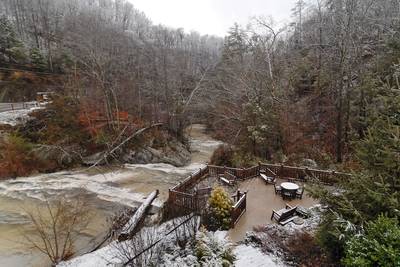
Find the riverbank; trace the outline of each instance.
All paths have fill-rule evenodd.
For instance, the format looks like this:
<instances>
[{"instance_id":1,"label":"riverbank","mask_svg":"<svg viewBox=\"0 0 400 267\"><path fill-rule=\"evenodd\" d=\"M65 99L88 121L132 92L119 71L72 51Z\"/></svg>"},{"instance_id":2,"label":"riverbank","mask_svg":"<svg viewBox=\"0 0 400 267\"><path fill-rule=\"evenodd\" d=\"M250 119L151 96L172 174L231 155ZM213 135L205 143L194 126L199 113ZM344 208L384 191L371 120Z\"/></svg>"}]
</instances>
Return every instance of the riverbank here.
<instances>
[{"instance_id":1,"label":"riverbank","mask_svg":"<svg viewBox=\"0 0 400 267\"><path fill-rule=\"evenodd\" d=\"M15 213L19 214L23 213L22 207L29 210L34 210L42 206L44 197L51 198L66 194L68 197L83 196L95 219L88 231L82 234L82 238L77 245L78 251L82 252L86 248L94 246L99 238L108 226L107 218L117 211L127 206L137 207L148 193L156 189L160 190L159 200L153 205L161 205L168 195L168 188L183 179L190 173L204 165L209 160L214 150L222 143L215 140L205 133L205 127L201 125L193 125L188 131L192 150L190 163L183 167L176 167L167 163L137 164L127 164L117 167L99 167L86 172L79 170L68 172L61 172L21 178L0 182L0 212L5 219L0 224L0 242L5 245L0 246L0 266L44 266L48 263L43 255L29 250L28 246L20 243L23 239L23 235L29 235L30 226L19 221L9 222L9 218Z\"/></svg>"}]
</instances>

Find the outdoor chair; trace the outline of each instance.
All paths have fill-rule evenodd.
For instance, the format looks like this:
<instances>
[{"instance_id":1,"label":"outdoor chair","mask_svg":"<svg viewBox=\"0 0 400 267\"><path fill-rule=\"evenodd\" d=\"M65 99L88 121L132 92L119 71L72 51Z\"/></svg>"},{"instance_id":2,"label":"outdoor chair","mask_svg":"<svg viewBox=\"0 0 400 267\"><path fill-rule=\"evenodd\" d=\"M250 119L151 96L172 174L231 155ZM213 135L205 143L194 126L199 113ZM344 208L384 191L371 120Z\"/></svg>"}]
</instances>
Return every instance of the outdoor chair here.
<instances>
[{"instance_id":1,"label":"outdoor chair","mask_svg":"<svg viewBox=\"0 0 400 267\"><path fill-rule=\"evenodd\" d=\"M303 174L299 174L298 176L298 180L303 181L303 182L306 181L306 175L302 173Z\"/></svg>"},{"instance_id":2,"label":"outdoor chair","mask_svg":"<svg viewBox=\"0 0 400 267\"><path fill-rule=\"evenodd\" d=\"M295 190L288 190L282 189L282 193L281 194L284 200L285 199L292 199L296 198L296 195L297 191Z\"/></svg>"},{"instance_id":3,"label":"outdoor chair","mask_svg":"<svg viewBox=\"0 0 400 267\"><path fill-rule=\"evenodd\" d=\"M277 194L281 195L282 191L282 190L281 186L274 184L275 194Z\"/></svg>"},{"instance_id":4,"label":"outdoor chair","mask_svg":"<svg viewBox=\"0 0 400 267\"><path fill-rule=\"evenodd\" d=\"M302 199L302 198L304 191L304 187L299 188L296 192L296 197L300 199Z\"/></svg>"}]
</instances>

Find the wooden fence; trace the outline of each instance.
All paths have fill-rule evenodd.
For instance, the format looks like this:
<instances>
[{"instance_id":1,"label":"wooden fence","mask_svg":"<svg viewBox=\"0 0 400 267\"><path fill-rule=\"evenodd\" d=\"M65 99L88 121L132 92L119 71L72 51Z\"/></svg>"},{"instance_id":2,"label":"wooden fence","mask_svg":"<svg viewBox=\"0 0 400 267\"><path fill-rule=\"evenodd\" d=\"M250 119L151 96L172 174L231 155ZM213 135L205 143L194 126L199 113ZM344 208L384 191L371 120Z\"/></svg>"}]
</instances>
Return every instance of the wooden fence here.
<instances>
[{"instance_id":1,"label":"wooden fence","mask_svg":"<svg viewBox=\"0 0 400 267\"><path fill-rule=\"evenodd\" d=\"M226 172L228 172L232 174L237 177L238 180L243 180L255 177L259 175L259 166L254 166L246 169L242 168L233 168L222 166L220 166L208 165L208 170L209 170L208 174L211 176L217 176Z\"/></svg>"}]
</instances>

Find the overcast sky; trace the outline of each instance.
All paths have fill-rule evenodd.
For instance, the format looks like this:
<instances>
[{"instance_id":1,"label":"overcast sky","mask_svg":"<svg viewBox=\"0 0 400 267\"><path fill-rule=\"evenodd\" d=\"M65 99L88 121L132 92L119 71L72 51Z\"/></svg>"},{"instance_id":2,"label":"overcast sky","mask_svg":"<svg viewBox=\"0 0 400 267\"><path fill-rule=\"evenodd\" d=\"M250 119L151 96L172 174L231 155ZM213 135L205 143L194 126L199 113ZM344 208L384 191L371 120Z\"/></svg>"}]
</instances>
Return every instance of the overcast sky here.
<instances>
[{"instance_id":1,"label":"overcast sky","mask_svg":"<svg viewBox=\"0 0 400 267\"><path fill-rule=\"evenodd\" d=\"M202 34L212 34L220 36L224 36L228 29L236 22L240 24L246 24L249 18L256 15L272 16L276 22L282 23L289 20L291 16L291 9L294 5L295 0L129 0L134 4L136 8L142 11L156 24L162 24L176 28L182 27L188 32L192 30L196 30Z\"/></svg>"}]
</instances>

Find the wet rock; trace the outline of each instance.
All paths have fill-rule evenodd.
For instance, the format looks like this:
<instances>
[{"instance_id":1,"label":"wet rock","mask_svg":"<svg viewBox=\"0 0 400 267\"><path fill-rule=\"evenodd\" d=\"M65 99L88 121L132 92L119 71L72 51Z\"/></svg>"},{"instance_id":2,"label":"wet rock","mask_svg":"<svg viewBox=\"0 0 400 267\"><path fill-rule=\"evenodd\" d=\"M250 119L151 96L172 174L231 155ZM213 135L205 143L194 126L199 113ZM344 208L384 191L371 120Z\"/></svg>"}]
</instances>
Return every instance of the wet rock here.
<instances>
[{"instance_id":1,"label":"wet rock","mask_svg":"<svg viewBox=\"0 0 400 267\"><path fill-rule=\"evenodd\" d=\"M75 148L69 147L62 147L54 146L40 145L33 149L33 152L36 157L40 160L44 162L53 162L57 163L58 166L62 166L64 167L71 166L71 165L79 160L76 154L73 153L74 149Z\"/></svg>"},{"instance_id":2,"label":"wet rock","mask_svg":"<svg viewBox=\"0 0 400 267\"><path fill-rule=\"evenodd\" d=\"M136 164L161 163L171 164L175 166L180 167L187 165L190 161L190 157L191 155L187 148L182 144L178 142L170 142L167 146L161 149L157 149L149 147L142 148L138 150L133 150L129 151L123 156L123 160L125 163Z\"/></svg>"},{"instance_id":3,"label":"wet rock","mask_svg":"<svg viewBox=\"0 0 400 267\"><path fill-rule=\"evenodd\" d=\"M123 160L125 163L138 164L144 164L151 163L153 159L153 154L146 148L142 148L144 149L136 150L131 150L124 154L123 156Z\"/></svg>"},{"instance_id":4,"label":"wet rock","mask_svg":"<svg viewBox=\"0 0 400 267\"><path fill-rule=\"evenodd\" d=\"M103 152L99 152L94 154L83 158L82 161L83 164L86 165L93 165L100 161L103 158L104 154Z\"/></svg>"}]
</instances>

